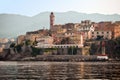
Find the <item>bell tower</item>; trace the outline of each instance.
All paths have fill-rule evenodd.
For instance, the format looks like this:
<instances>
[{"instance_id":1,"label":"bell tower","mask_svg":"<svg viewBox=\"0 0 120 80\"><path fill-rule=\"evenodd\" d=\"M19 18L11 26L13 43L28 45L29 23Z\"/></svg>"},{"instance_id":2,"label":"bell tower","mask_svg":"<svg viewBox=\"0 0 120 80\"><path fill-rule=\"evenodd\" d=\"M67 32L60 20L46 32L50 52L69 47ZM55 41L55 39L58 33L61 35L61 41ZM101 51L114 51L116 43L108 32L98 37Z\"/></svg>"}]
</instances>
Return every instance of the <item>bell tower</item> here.
<instances>
[{"instance_id":1,"label":"bell tower","mask_svg":"<svg viewBox=\"0 0 120 80\"><path fill-rule=\"evenodd\" d=\"M52 30L54 25L55 17L53 12L51 12L50 17L50 30Z\"/></svg>"}]
</instances>

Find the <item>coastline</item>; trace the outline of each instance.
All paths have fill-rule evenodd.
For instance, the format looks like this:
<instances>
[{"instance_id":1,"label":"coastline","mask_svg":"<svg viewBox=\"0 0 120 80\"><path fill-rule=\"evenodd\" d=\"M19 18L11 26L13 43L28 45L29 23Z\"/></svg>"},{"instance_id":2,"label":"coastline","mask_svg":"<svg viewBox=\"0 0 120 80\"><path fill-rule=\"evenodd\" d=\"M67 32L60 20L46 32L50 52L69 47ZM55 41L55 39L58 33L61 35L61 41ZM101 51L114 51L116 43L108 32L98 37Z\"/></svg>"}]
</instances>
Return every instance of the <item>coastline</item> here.
<instances>
[{"instance_id":1,"label":"coastline","mask_svg":"<svg viewBox=\"0 0 120 80\"><path fill-rule=\"evenodd\" d=\"M113 61L117 62L115 61L119 62L120 60L112 59L97 59L97 55L38 55L35 57L25 57L20 59L8 60L0 60L1 61L7 61L5 62L9 61L13 61L11 62L18 61L23 62L21 61L25 62L23 61L29 61L27 62L31 61L35 61L33 62L38 61L39 61L43 62L41 61L46 62L107 62L105 61L110 62L115 62Z\"/></svg>"}]
</instances>

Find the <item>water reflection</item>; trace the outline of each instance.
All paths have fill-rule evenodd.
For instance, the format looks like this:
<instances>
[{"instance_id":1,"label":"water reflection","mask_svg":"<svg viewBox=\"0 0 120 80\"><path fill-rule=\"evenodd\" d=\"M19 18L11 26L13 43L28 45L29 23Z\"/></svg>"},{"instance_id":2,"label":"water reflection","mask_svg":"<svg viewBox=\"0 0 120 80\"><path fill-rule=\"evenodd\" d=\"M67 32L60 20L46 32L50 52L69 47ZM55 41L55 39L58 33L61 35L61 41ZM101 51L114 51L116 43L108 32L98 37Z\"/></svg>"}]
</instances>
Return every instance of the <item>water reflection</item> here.
<instances>
[{"instance_id":1,"label":"water reflection","mask_svg":"<svg viewBox=\"0 0 120 80\"><path fill-rule=\"evenodd\" d=\"M120 63L118 62L114 63L102 62L0 62L0 80L26 80L30 79L35 80L73 80L90 79L115 79L119 80L120 78Z\"/></svg>"}]
</instances>

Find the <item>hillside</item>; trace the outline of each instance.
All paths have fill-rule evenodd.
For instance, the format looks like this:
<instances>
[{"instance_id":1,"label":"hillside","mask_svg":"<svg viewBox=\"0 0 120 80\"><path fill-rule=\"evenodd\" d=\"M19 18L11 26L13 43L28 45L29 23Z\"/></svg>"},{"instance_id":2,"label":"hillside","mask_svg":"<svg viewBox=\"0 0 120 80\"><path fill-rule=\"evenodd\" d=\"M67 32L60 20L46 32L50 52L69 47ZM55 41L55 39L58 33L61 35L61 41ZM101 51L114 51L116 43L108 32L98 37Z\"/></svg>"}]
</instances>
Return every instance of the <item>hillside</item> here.
<instances>
[{"instance_id":1,"label":"hillside","mask_svg":"<svg viewBox=\"0 0 120 80\"><path fill-rule=\"evenodd\" d=\"M7 37L7 38L19 36L18 35L24 34L28 31L32 31L40 29L44 28L43 27L48 29L49 27L49 18L50 12L43 12L41 13L40 13L36 15L31 17L27 16L12 14L0 14L0 38ZM92 14L80 13L72 11L68 11L70 12L57 12L53 13L55 14L55 24L73 23L78 23L82 21L80 20L90 20L95 22L106 21L119 21L120 19L120 15L117 14L109 15L100 14L96 13Z\"/></svg>"}]
</instances>

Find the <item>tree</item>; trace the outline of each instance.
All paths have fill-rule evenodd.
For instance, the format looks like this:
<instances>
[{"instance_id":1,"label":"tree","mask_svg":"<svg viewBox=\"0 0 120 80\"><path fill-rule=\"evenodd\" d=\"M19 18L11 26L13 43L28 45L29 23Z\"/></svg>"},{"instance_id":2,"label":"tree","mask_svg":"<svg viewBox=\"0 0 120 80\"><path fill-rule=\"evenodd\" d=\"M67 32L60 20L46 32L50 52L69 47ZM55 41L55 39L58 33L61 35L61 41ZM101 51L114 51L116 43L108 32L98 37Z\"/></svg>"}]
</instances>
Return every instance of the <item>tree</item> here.
<instances>
[{"instance_id":1,"label":"tree","mask_svg":"<svg viewBox=\"0 0 120 80\"><path fill-rule=\"evenodd\" d=\"M10 48L14 48L15 47L15 43L11 43L10 46Z\"/></svg>"},{"instance_id":2,"label":"tree","mask_svg":"<svg viewBox=\"0 0 120 80\"><path fill-rule=\"evenodd\" d=\"M25 45L29 46L27 45L32 45L32 41L28 40L25 41Z\"/></svg>"},{"instance_id":3,"label":"tree","mask_svg":"<svg viewBox=\"0 0 120 80\"><path fill-rule=\"evenodd\" d=\"M38 42L36 40L35 42L34 40L33 45L36 46Z\"/></svg>"},{"instance_id":4,"label":"tree","mask_svg":"<svg viewBox=\"0 0 120 80\"><path fill-rule=\"evenodd\" d=\"M21 45L16 45L15 47L18 53L20 53L22 50Z\"/></svg>"},{"instance_id":5,"label":"tree","mask_svg":"<svg viewBox=\"0 0 120 80\"><path fill-rule=\"evenodd\" d=\"M32 52L31 55L33 56L35 56L41 53L39 52L42 52L42 49L37 48L33 47L30 48L32 48Z\"/></svg>"},{"instance_id":6,"label":"tree","mask_svg":"<svg viewBox=\"0 0 120 80\"><path fill-rule=\"evenodd\" d=\"M115 45L114 52L115 50L115 55L116 57L120 57L120 37L116 38L114 41Z\"/></svg>"}]
</instances>

